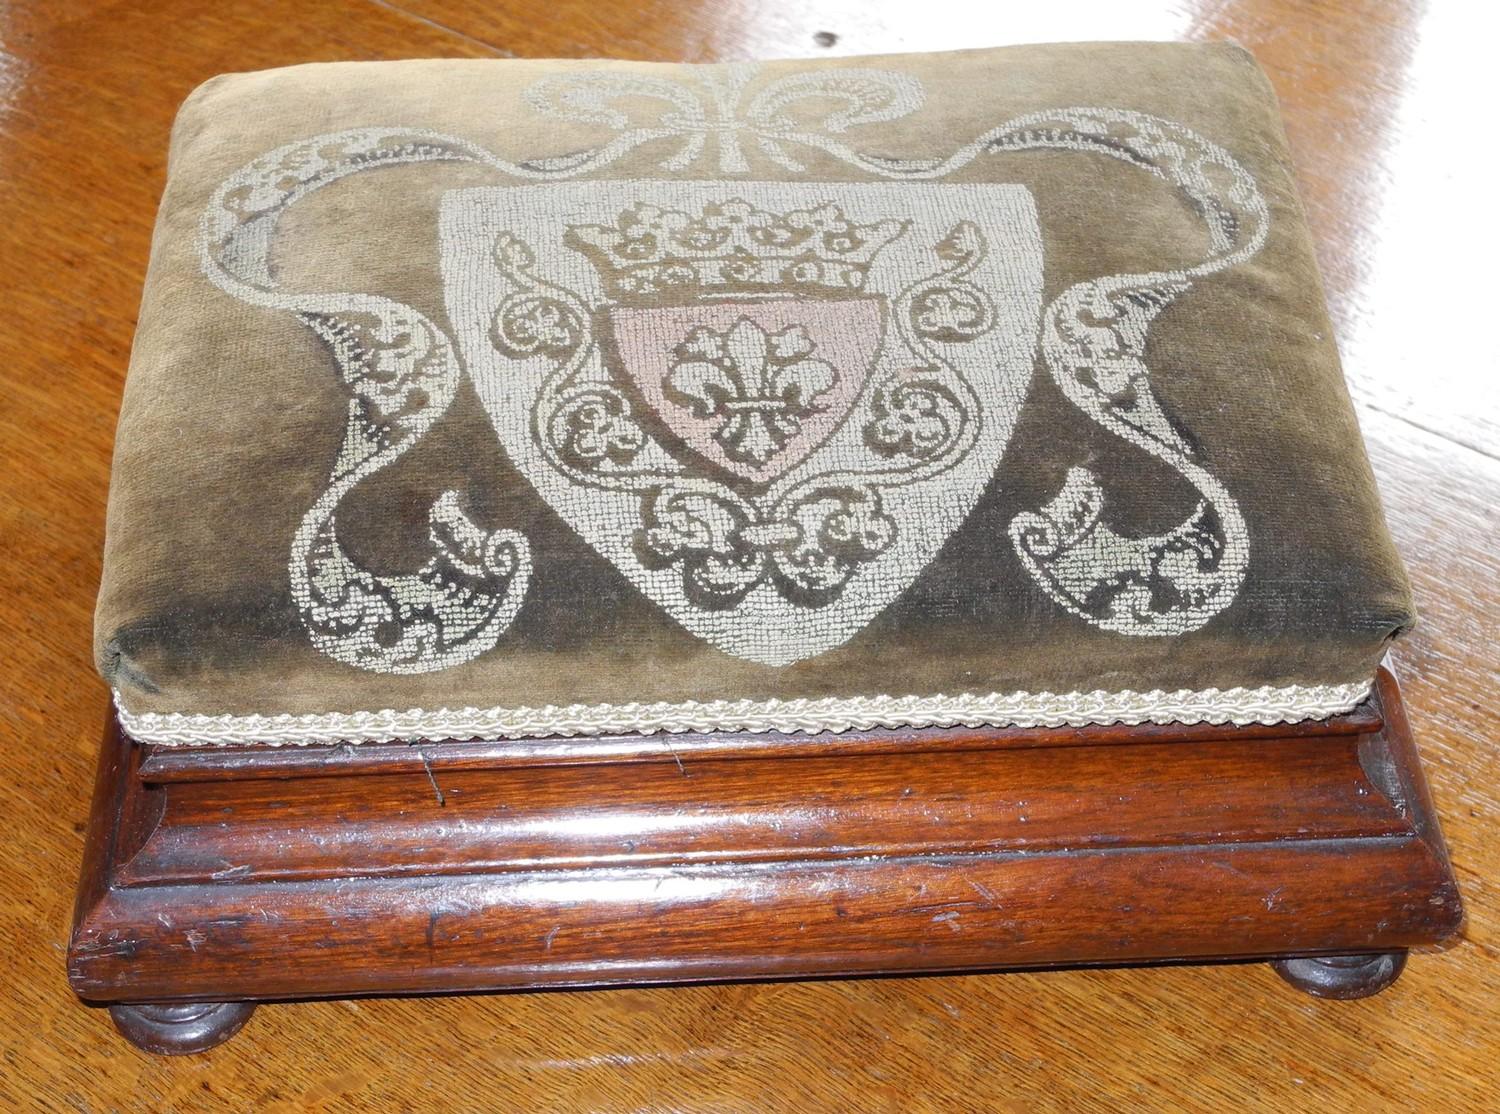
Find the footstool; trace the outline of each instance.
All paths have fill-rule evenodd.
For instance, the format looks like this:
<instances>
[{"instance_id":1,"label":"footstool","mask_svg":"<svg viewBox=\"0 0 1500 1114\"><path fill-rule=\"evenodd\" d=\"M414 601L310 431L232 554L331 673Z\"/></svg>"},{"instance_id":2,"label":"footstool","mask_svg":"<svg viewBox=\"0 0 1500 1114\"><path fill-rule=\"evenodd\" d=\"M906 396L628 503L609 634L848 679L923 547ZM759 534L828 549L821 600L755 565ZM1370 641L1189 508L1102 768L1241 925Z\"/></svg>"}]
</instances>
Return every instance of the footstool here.
<instances>
[{"instance_id":1,"label":"footstool","mask_svg":"<svg viewBox=\"0 0 1500 1114\"><path fill-rule=\"evenodd\" d=\"M1101 44L740 66L505 60L312 65L212 79L180 111L119 424L97 622L97 665L113 693L69 958L71 985L143 1049L194 1052L228 1037L264 999L1057 965L1269 958L1293 985L1332 998L1374 993L1397 977L1409 949L1443 943L1461 925L1461 906L1385 651L1414 617L1340 370L1272 93L1250 56L1231 45Z\"/></svg>"}]
</instances>

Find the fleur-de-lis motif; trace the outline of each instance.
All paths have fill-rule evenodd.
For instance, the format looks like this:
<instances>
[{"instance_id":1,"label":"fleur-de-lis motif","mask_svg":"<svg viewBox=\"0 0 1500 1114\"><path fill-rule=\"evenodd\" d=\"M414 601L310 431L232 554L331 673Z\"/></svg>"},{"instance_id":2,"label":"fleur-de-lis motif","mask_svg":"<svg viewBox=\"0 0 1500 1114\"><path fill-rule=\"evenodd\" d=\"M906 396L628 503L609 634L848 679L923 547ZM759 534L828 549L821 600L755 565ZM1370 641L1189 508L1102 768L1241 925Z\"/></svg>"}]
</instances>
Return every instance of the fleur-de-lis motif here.
<instances>
[{"instance_id":1,"label":"fleur-de-lis motif","mask_svg":"<svg viewBox=\"0 0 1500 1114\"><path fill-rule=\"evenodd\" d=\"M831 364L812 356L815 346L804 327L796 325L771 333L743 315L730 328L722 332L706 326L695 327L675 350L666 383L666 398L691 409L698 418L720 418L714 437L729 458L757 466L764 465L800 430L805 419L824 409L815 402L839 381Z\"/></svg>"},{"instance_id":2,"label":"fleur-de-lis motif","mask_svg":"<svg viewBox=\"0 0 1500 1114\"><path fill-rule=\"evenodd\" d=\"M677 149L659 163L663 170L685 171L703 155L711 137L716 143L720 174L746 174L750 169L743 141L748 136L764 156L795 173L807 168L789 153L788 144L818 147L845 158L861 157L835 138L851 127L897 119L921 107L922 85L912 77L891 71L856 68L799 72L771 81L752 96L746 91L760 68L755 64L736 64L704 68L696 83L646 75L606 71L560 74L536 82L526 90L527 101L537 110L575 122L600 124L622 133L607 148L616 149L659 138L679 138ZM647 98L667 104L654 121L638 119L615 105L625 98ZM795 111L799 101L838 102L841 107L823 111L821 118L807 119L808 111ZM566 162L588 159L606 148L565 157Z\"/></svg>"}]
</instances>

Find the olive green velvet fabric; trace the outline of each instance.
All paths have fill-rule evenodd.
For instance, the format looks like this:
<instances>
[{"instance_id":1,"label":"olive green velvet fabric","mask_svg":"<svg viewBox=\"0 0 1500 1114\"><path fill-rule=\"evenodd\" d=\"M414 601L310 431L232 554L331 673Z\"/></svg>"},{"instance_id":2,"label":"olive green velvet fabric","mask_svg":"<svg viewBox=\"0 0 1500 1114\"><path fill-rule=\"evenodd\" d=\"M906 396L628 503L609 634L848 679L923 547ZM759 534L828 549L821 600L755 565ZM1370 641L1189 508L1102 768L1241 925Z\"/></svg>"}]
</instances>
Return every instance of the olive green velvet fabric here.
<instances>
[{"instance_id":1,"label":"olive green velvet fabric","mask_svg":"<svg viewBox=\"0 0 1500 1114\"><path fill-rule=\"evenodd\" d=\"M1231 45L1098 44L716 67L522 60L325 64L215 78L193 94L178 117L117 436L96 640L98 667L128 713L227 715L973 694L1169 691L1362 683L1413 615L1343 379L1273 94L1251 57ZM861 312L808 271L777 270L757 287L711 260L701 287L621 295L579 250L579 227L617 229L636 186L643 202L705 221L735 200L804 230L820 190L867 239L878 216L903 230L873 261L860 296L879 299L886 326L879 358L844 355L800 368L797 388L684 386L700 366L739 376L746 344L781 369L856 342ZM941 471L910 506L902 490L844 476L817 520L764 514L765 474L818 476L818 424L847 375L859 380L843 422L858 469L931 460L897 435L954 398L991 459L966 463L972 493L944 493ZM714 543L654 535L650 493L612 487L643 439L671 459L655 492L701 480L724 506L752 506ZM505 386L585 358L585 329L603 409L545 411L507 436L549 438L546 413L618 439L590 456L589 442L507 443L503 408L543 405ZM1027 560L1025 523L1086 513L1088 484L1054 503L1082 469L1102 500L1101 531L1071 537L1075 566L1043 545ZM658 331L697 312L706 331L676 337L660 380L682 414L641 386L655 357L627 352L632 320ZM975 270L929 281L966 250L938 244L967 220L991 253ZM531 274L566 293L544 303L482 301L499 266L518 297ZM383 374L423 376L416 395L369 403L369 380ZM215 195L266 152L335 133L346 139L293 152ZM958 397L1010 357L1009 398ZM930 371L938 385L914 402L890 385ZM504 256L502 225L535 256L532 272ZM871 615L821 625L864 592ZM804 262L863 249L823 238ZM779 333L799 305L824 325ZM883 567L878 561L924 529L923 544ZM427 325L425 357L404 354Z\"/></svg>"}]
</instances>

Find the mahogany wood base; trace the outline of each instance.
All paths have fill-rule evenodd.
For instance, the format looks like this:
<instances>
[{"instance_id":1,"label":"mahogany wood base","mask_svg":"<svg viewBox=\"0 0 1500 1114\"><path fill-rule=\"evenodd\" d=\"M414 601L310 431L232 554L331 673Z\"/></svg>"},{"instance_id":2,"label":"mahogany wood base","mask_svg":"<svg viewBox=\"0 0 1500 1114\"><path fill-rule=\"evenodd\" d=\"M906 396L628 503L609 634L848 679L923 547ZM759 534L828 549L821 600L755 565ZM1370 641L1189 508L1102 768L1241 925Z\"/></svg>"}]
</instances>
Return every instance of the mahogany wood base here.
<instances>
[{"instance_id":1,"label":"mahogany wood base","mask_svg":"<svg viewBox=\"0 0 1500 1114\"><path fill-rule=\"evenodd\" d=\"M136 745L112 721L106 734L69 958L70 981L83 1000L109 1005L120 1031L149 1052L197 1052L233 1035L260 999L1218 959L1271 959L1292 985L1327 998L1377 993L1399 975L1407 949L1441 944L1459 929L1463 912L1393 678L1383 672L1373 701L1350 715L1304 725L873 732L856 736L686 736L535 742L172 750Z\"/></svg>"}]
</instances>

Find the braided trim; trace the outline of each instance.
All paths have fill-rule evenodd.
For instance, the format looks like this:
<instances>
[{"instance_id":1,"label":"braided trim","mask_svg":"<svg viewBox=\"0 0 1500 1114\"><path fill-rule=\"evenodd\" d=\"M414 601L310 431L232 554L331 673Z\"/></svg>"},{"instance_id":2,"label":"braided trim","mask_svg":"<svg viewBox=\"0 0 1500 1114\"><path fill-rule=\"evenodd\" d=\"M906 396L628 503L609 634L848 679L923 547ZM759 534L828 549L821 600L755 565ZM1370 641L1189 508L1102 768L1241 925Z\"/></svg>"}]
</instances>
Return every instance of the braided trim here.
<instances>
[{"instance_id":1,"label":"braided trim","mask_svg":"<svg viewBox=\"0 0 1500 1114\"><path fill-rule=\"evenodd\" d=\"M876 729L968 726L1044 727L1155 723L1278 724L1331 716L1351 710L1370 695L1370 682L1352 684L1137 692L1020 693L946 696L873 696L811 699L609 704L507 708L415 709L293 715L199 715L130 712L118 690L113 694L122 727L136 741L165 746L324 745L346 743L460 739L508 739L695 732L812 733Z\"/></svg>"}]
</instances>

